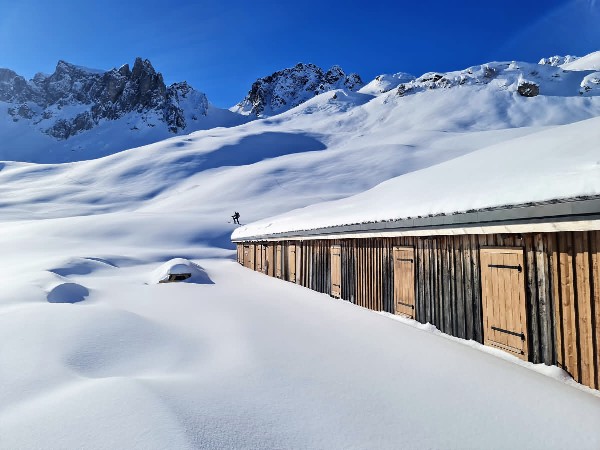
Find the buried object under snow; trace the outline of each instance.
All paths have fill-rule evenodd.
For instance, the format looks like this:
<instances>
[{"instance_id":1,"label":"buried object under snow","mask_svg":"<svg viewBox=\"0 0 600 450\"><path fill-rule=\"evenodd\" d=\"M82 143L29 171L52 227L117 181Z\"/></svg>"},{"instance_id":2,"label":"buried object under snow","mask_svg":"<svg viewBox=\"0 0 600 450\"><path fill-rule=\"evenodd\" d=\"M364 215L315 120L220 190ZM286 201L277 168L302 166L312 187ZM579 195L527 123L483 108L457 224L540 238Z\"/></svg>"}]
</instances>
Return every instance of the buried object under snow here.
<instances>
[{"instance_id":1,"label":"buried object under snow","mask_svg":"<svg viewBox=\"0 0 600 450\"><path fill-rule=\"evenodd\" d=\"M184 258L176 258L166 262L153 272L151 280L152 283L163 283L184 281L186 282L200 284L214 284L205 270L198 265Z\"/></svg>"}]
</instances>

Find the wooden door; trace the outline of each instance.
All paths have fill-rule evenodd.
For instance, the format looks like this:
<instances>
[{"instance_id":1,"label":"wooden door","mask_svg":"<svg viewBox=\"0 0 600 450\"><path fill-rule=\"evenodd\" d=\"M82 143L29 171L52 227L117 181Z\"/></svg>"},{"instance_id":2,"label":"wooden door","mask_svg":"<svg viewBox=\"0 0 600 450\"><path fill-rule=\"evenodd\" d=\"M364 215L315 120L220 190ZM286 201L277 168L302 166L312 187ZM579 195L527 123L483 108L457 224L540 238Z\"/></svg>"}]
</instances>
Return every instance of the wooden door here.
<instances>
[{"instance_id":1,"label":"wooden door","mask_svg":"<svg viewBox=\"0 0 600 450\"><path fill-rule=\"evenodd\" d=\"M259 272L262 272L263 268L263 262L262 258L263 254L262 249L262 245L260 244L256 244L255 250L256 254L255 258L255 270Z\"/></svg>"},{"instance_id":2,"label":"wooden door","mask_svg":"<svg viewBox=\"0 0 600 450\"><path fill-rule=\"evenodd\" d=\"M268 269L267 249L267 245L261 243L260 248L260 252L261 266L260 270L261 272L266 274Z\"/></svg>"},{"instance_id":3,"label":"wooden door","mask_svg":"<svg viewBox=\"0 0 600 450\"><path fill-rule=\"evenodd\" d=\"M411 318L415 319L415 270L414 249L411 247L401 247L395 246L393 249L394 271L394 291L395 313Z\"/></svg>"},{"instance_id":4,"label":"wooden door","mask_svg":"<svg viewBox=\"0 0 600 450\"><path fill-rule=\"evenodd\" d=\"M252 246L248 245L244 245L243 250L243 265L248 268L250 268L251 260L250 251Z\"/></svg>"},{"instance_id":5,"label":"wooden door","mask_svg":"<svg viewBox=\"0 0 600 450\"><path fill-rule=\"evenodd\" d=\"M287 261L288 281L295 283L296 281L296 248L295 244L289 244Z\"/></svg>"},{"instance_id":6,"label":"wooden door","mask_svg":"<svg viewBox=\"0 0 600 450\"><path fill-rule=\"evenodd\" d=\"M341 245L332 245L331 248L331 296L337 298L341 298Z\"/></svg>"},{"instance_id":7,"label":"wooden door","mask_svg":"<svg viewBox=\"0 0 600 450\"><path fill-rule=\"evenodd\" d=\"M276 259L275 268L275 276L278 278L282 278L282 268L283 264L282 257L282 246L281 244L277 244L276 248L276 252L275 261Z\"/></svg>"},{"instance_id":8,"label":"wooden door","mask_svg":"<svg viewBox=\"0 0 600 450\"><path fill-rule=\"evenodd\" d=\"M275 255L274 246L271 242L266 247L266 263L267 269L265 273L270 276L274 276L274 257Z\"/></svg>"},{"instance_id":9,"label":"wooden door","mask_svg":"<svg viewBox=\"0 0 600 450\"><path fill-rule=\"evenodd\" d=\"M249 249L249 266L248 266L250 269L255 270L256 265L256 245L254 244L250 244Z\"/></svg>"},{"instance_id":10,"label":"wooden door","mask_svg":"<svg viewBox=\"0 0 600 450\"><path fill-rule=\"evenodd\" d=\"M482 303L484 327L484 344L500 348L514 354L524 360L528 360L527 329L524 258L523 248L482 248L480 252L481 260L481 275Z\"/></svg>"}]
</instances>

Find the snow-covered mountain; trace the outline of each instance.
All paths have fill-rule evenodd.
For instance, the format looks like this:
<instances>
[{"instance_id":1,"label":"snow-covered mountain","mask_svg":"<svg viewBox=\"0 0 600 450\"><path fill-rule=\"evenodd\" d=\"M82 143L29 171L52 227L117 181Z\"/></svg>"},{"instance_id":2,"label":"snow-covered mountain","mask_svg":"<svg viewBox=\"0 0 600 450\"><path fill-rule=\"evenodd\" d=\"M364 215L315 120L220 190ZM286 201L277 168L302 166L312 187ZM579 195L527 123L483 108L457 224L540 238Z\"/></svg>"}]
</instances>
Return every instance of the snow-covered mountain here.
<instances>
[{"instance_id":1,"label":"snow-covered mountain","mask_svg":"<svg viewBox=\"0 0 600 450\"><path fill-rule=\"evenodd\" d=\"M523 62L492 62L457 71L447 72L428 72L417 78L411 79L403 73L405 81L397 83L396 94L400 96L412 95L418 92L439 89L452 89L464 86L485 86L492 91L500 91L513 92L525 97L534 97L538 95L571 97L576 96L595 96L600 94L599 87L600 74L593 65L585 66L577 59L569 59L580 68L570 70L566 68L571 62L561 66L553 63L542 63L538 64ZM384 93L392 89L393 84L386 80L400 80L397 76L381 76L377 78L387 81L387 88L379 90ZM569 61L568 57L564 57L559 61ZM359 92L365 92L365 88L371 86L372 82ZM369 93L375 93L372 88Z\"/></svg>"},{"instance_id":2,"label":"snow-covered mountain","mask_svg":"<svg viewBox=\"0 0 600 450\"><path fill-rule=\"evenodd\" d=\"M340 66L334 66L326 71L313 64L298 63L296 66L279 71L255 81L246 97L230 110L244 114L264 117L275 115L288 110L308 100L316 95L336 89L346 89L352 91L359 89L363 84L359 74L353 73L346 75Z\"/></svg>"},{"instance_id":3,"label":"snow-covered mountain","mask_svg":"<svg viewBox=\"0 0 600 450\"><path fill-rule=\"evenodd\" d=\"M196 90L185 82L181 82L166 86L161 73L157 72L149 61L137 58L131 70L128 64L108 71L90 69L59 61L53 74L49 75L38 73L30 81L8 69L0 69L0 137L5 145L0 153L1 159L14 159L39 162L84 159L96 157L166 138L171 135L222 125L238 124L244 121L227 111L214 108L209 103L205 94ZM104 134L113 138L105 141L98 136Z\"/></svg>"}]
</instances>

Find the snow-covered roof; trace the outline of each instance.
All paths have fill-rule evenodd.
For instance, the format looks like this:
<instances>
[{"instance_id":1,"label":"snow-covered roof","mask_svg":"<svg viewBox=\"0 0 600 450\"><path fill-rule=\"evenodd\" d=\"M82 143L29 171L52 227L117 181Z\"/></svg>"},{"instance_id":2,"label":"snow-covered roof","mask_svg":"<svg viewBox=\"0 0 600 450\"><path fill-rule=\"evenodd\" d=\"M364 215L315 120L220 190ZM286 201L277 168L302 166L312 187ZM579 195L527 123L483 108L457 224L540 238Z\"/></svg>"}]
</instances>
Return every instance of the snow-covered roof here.
<instances>
[{"instance_id":1,"label":"snow-covered roof","mask_svg":"<svg viewBox=\"0 0 600 450\"><path fill-rule=\"evenodd\" d=\"M239 240L275 234L344 226L466 213L513 205L530 205L568 199L594 198L600 196L600 117L555 127L485 148L437 165L388 180L363 193L336 201L320 203L252 223L234 230L232 240Z\"/></svg>"}]
</instances>

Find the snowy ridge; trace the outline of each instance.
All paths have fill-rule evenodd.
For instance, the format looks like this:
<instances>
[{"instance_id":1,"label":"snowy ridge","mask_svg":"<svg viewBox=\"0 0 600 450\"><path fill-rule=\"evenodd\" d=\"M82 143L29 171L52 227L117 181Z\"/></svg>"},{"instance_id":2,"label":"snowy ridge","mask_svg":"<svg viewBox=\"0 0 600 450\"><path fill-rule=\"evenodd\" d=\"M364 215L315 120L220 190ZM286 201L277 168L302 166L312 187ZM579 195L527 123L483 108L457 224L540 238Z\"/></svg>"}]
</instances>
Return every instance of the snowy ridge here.
<instances>
[{"instance_id":1,"label":"snowy ridge","mask_svg":"<svg viewBox=\"0 0 600 450\"><path fill-rule=\"evenodd\" d=\"M537 63L541 65L561 66L565 64L570 63L580 58L579 57L571 55L562 56L558 55L554 56L540 59L541 60Z\"/></svg>"}]
</instances>

